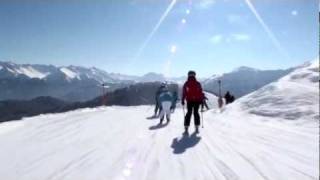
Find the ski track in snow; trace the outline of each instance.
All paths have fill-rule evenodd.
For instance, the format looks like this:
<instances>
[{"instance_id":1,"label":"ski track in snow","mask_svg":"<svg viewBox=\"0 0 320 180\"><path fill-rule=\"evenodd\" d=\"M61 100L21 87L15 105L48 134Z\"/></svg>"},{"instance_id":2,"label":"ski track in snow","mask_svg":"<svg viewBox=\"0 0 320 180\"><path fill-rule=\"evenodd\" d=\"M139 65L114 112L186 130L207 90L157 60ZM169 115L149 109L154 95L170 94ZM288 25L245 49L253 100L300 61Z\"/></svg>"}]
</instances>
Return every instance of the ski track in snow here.
<instances>
[{"instance_id":1,"label":"ski track in snow","mask_svg":"<svg viewBox=\"0 0 320 180\"><path fill-rule=\"evenodd\" d=\"M190 136L183 136L183 111L179 105L168 124L158 125L160 119L149 119L153 112L153 107L148 106L122 107L115 106L84 109L58 114L48 114L0 124L0 178L7 180L163 180L167 179L178 180L303 180L317 180L319 176L319 103L318 64L314 63L311 67L303 67L275 83L268 85L254 93L245 97L226 107L221 110L217 110L216 97L208 95L209 99L208 103L213 109L203 113L205 128L200 129L200 134L195 134L193 124L190 128ZM298 90L300 86L304 88L302 92ZM293 116L292 111L298 111Z\"/></svg>"},{"instance_id":2,"label":"ski track in snow","mask_svg":"<svg viewBox=\"0 0 320 180\"><path fill-rule=\"evenodd\" d=\"M244 179L271 180L294 179L301 180L318 178L318 172L316 168L318 164L317 132L314 127L305 127L290 123L262 121L257 121L254 115L246 117L246 121L229 115L227 120L224 115L211 110L204 113L205 125L198 136L193 133L193 126L190 127L190 137L182 136L183 126L183 114L182 109L177 109L168 125L164 126L157 126L159 119L150 120L146 119L153 111L147 106L126 108L122 107L110 107L93 110L87 109L54 115L45 115L33 118L27 118L23 121L9 122L18 124L23 123L14 130L3 133L0 137L1 146L0 153L0 173L1 179L11 180L16 179L50 180L69 179L85 180L89 179L122 180L134 179L138 180L185 179L220 179L237 180Z\"/></svg>"}]
</instances>

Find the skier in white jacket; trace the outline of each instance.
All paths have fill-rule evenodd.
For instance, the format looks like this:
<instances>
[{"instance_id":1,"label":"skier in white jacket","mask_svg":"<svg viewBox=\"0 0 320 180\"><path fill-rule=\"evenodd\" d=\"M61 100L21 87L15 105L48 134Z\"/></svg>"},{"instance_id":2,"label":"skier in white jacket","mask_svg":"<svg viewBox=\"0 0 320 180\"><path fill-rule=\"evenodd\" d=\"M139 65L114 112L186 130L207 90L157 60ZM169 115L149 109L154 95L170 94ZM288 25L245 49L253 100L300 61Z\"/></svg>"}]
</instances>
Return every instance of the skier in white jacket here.
<instances>
[{"instance_id":1,"label":"skier in white jacket","mask_svg":"<svg viewBox=\"0 0 320 180\"><path fill-rule=\"evenodd\" d=\"M166 88L165 87L163 91L159 96L159 101L162 108L160 114L160 123L161 125L164 119L165 114L166 116L167 122L168 124L170 120L171 110L172 102L173 98L171 93L169 91L167 87Z\"/></svg>"}]
</instances>

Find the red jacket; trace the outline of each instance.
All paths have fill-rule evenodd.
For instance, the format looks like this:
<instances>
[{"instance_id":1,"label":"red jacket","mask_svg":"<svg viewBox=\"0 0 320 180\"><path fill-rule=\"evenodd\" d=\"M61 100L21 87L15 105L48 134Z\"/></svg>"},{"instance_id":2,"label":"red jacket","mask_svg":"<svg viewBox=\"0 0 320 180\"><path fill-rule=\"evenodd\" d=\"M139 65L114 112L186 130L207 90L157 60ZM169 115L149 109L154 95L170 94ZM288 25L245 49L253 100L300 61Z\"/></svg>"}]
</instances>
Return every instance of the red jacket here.
<instances>
[{"instance_id":1,"label":"red jacket","mask_svg":"<svg viewBox=\"0 0 320 180\"><path fill-rule=\"evenodd\" d=\"M201 85L196 79L197 78L190 76L188 79L185 83L183 87L183 91L182 100L183 102L186 98L187 101L196 102L200 102L200 103L204 100L204 96Z\"/></svg>"}]
</instances>

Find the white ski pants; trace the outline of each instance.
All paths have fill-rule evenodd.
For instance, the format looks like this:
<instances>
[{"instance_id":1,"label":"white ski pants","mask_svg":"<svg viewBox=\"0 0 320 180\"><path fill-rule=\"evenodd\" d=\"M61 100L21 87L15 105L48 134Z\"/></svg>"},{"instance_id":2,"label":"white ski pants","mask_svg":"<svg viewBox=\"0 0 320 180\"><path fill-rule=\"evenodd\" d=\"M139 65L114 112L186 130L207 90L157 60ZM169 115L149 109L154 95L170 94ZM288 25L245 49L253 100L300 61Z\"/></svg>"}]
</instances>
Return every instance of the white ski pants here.
<instances>
[{"instance_id":1,"label":"white ski pants","mask_svg":"<svg viewBox=\"0 0 320 180\"><path fill-rule=\"evenodd\" d=\"M165 101L161 103L162 109L160 113L160 119L163 119L166 114L167 119L171 119L170 118L171 111L170 108L172 104L172 102L170 101Z\"/></svg>"}]
</instances>

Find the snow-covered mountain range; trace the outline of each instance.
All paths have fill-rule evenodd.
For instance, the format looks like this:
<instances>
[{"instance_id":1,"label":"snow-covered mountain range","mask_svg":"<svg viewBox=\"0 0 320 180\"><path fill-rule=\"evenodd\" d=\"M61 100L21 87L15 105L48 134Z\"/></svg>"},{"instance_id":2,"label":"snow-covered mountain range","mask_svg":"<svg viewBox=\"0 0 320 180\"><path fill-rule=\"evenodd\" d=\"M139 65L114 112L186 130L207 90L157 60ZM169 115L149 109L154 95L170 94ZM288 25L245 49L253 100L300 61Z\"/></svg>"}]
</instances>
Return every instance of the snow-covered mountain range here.
<instances>
[{"instance_id":1,"label":"snow-covered mountain range","mask_svg":"<svg viewBox=\"0 0 320 180\"><path fill-rule=\"evenodd\" d=\"M66 101L86 101L101 95L102 89L101 84L104 83L108 87L107 91L112 91L119 88L125 87L133 83L146 82L171 82L181 84L185 83L186 77L173 77L169 78L157 73L148 73L142 76L134 76L115 73L110 73L94 67L88 68L77 66L67 66L59 67L51 65L16 64L11 62L0 62L0 89L2 90L0 94L0 100L16 99L17 100L29 100L41 96L51 96ZM222 75L216 75L204 80L200 79L205 90L218 94L218 80L222 80L222 93L228 90L232 92L237 98L254 91L269 83L278 79L292 71L294 69L282 70L274 70L264 71L246 67L240 67L233 71Z\"/></svg>"},{"instance_id":2,"label":"snow-covered mountain range","mask_svg":"<svg viewBox=\"0 0 320 180\"><path fill-rule=\"evenodd\" d=\"M103 70L93 67L89 68L78 66L63 66L59 67L51 65L24 64L18 64L10 62L0 62L0 78L12 78L21 77L39 79L48 80L54 78L54 76L62 76L66 81L79 80L89 79L94 80L100 83L116 83L128 81L137 82L149 82L162 81L160 82L168 81L185 80L186 77L170 78L166 77L161 74L151 72L141 76L126 75L118 73L109 73Z\"/></svg>"},{"instance_id":3,"label":"snow-covered mountain range","mask_svg":"<svg viewBox=\"0 0 320 180\"><path fill-rule=\"evenodd\" d=\"M1 78L5 77L10 78L20 77L40 79L47 80L54 79L57 77L63 77L63 79L67 81L78 80L89 79L94 80L101 83L105 82L114 83L119 81L116 76L110 76L109 73L94 67L90 68L86 68L78 66L73 66L59 67L51 65L41 65L21 64L17 64L10 62L0 62L0 76Z\"/></svg>"},{"instance_id":4,"label":"snow-covered mountain range","mask_svg":"<svg viewBox=\"0 0 320 180\"><path fill-rule=\"evenodd\" d=\"M177 80L175 79L165 78L163 75L154 73L149 73L143 76L133 76L113 73L109 73L103 70L94 67L88 68L77 66L70 66L60 67L49 65L16 64L11 62L0 62L0 87L1 91L0 96L0 100L14 99L19 100L29 100L41 96L50 96L67 101L86 101L101 95L102 89L101 85L105 84L107 88L106 91L112 91L119 88L125 87L131 84L142 82L169 81L171 82Z\"/></svg>"},{"instance_id":5,"label":"snow-covered mountain range","mask_svg":"<svg viewBox=\"0 0 320 180\"><path fill-rule=\"evenodd\" d=\"M203 113L204 128L200 128L200 134L193 133L193 125L189 135L182 135L184 110L178 107L173 115L169 124L158 124L159 119L146 119L153 114L153 106L118 107L118 106L82 109L66 113L43 115L0 124L0 177L7 180L19 179L23 180L36 179L69 180L101 180L105 179L116 180L149 180L153 179L198 180L224 180L228 179L261 180L317 180L319 176L319 60L312 63L305 64L282 78L258 90L239 99L235 103L223 107L222 111L216 108L216 98L210 96L209 103L215 103L212 110Z\"/></svg>"}]
</instances>

